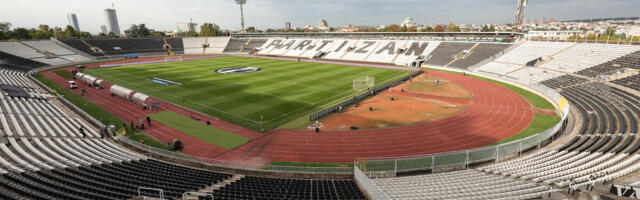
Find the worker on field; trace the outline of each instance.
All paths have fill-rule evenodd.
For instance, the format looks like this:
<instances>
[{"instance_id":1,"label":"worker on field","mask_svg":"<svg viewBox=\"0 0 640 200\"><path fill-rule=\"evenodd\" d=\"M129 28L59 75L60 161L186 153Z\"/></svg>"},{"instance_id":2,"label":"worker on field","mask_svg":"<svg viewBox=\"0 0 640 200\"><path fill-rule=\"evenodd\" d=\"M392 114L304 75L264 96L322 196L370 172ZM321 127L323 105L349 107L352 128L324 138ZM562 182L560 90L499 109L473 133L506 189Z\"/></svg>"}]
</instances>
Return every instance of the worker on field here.
<instances>
[{"instance_id":1,"label":"worker on field","mask_svg":"<svg viewBox=\"0 0 640 200\"><path fill-rule=\"evenodd\" d=\"M141 126L142 131L144 128L144 122L142 118L139 118L139 122Z\"/></svg>"},{"instance_id":2,"label":"worker on field","mask_svg":"<svg viewBox=\"0 0 640 200\"><path fill-rule=\"evenodd\" d=\"M439 84L439 80L435 80L435 86L438 86Z\"/></svg>"},{"instance_id":3,"label":"worker on field","mask_svg":"<svg viewBox=\"0 0 640 200\"><path fill-rule=\"evenodd\" d=\"M148 123L149 128L151 125L151 119L148 115L146 118Z\"/></svg>"}]
</instances>

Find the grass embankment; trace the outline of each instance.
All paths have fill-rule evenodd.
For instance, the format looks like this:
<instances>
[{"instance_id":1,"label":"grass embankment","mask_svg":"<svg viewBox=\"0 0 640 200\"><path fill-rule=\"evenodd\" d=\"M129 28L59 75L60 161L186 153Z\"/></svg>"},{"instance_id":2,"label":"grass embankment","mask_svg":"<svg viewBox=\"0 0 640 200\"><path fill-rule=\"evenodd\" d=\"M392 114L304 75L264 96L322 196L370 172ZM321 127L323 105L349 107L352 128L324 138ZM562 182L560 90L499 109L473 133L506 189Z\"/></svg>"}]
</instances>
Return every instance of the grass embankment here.
<instances>
[{"instance_id":1,"label":"grass embankment","mask_svg":"<svg viewBox=\"0 0 640 200\"><path fill-rule=\"evenodd\" d=\"M220 147L226 150L231 150L244 144L250 141L250 139L243 136L237 135L205 124L175 113L168 111L164 111L149 115L150 118L163 124L170 127L209 143Z\"/></svg>"},{"instance_id":2,"label":"grass embankment","mask_svg":"<svg viewBox=\"0 0 640 200\"><path fill-rule=\"evenodd\" d=\"M124 121L114 115L91 102L74 93L65 87L63 87L49 79L41 75L37 79L41 82L46 85L53 90L78 107L86 112L90 115L106 124L112 124L116 126L118 130L123 127ZM131 134L131 132L127 132L126 136L131 139L137 141L143 140L145 144L151 146L165 150L169 150L169 146L159 141L154 138L149 136L145 133L141 132ZM70 74L69 72L66 73Z\"/></svg>"}]
</instances>

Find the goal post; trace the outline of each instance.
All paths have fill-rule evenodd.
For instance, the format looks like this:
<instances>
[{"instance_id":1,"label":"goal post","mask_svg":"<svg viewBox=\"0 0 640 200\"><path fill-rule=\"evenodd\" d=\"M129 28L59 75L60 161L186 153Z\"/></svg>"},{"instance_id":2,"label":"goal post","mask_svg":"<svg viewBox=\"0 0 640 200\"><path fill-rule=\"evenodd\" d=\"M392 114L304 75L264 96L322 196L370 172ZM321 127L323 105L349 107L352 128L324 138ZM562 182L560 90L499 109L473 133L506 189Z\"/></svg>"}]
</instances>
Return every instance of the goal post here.
<instances>
[{"instance_id":1,"label":"goal post","mask_svg":"<svg viewBox=\"0 0 640 200\"><path fill-rule=\"evenodd\" d=\"M357 78L353 80L353 86L352 86L354 91L363 91L374 87L375 81L375 77L369 76L365 76L363 77Z\"/></svg>"}]
</instances>

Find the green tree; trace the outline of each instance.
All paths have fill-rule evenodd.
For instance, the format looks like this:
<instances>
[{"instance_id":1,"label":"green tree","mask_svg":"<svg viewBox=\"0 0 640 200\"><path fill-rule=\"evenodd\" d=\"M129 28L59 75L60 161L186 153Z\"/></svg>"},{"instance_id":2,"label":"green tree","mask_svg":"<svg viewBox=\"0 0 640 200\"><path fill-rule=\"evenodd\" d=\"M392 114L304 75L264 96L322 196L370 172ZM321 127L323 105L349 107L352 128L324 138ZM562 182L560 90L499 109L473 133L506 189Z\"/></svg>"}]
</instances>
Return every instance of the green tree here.
<instances>
[{"instance_id":1,"label":"green tree","mask_svg":"<svg viewBox=\"0 0 640 200\"><path fill-rule=\"evenodd\" d=\"M452 22L449 22L447 29L448 32L459 32L462 30L459 27Z\"/></svg>"},{"instance_id":2,"label":"green tree","mask_svg":"<svg viewBox=\"0 0 640 200\"><path fill-rule=\"evenodd\" d=\"M488 26L486 25L484 25L481 30L481 32L489 32L490 31Z\"/></svg>"},{"instance_id":3,"label":"green tree","mask_svg":"<svg viewBox=\"0 0 640 200\"><path fill-rule=\"evenodd\" d=\"M64 33L62 29L63 28L58 27L54 27L52 30L53 37L60 38L64 38Z\"/></svg>"},{"instance_id":4,"label":"green tree","mask_svg":"<svg viewBox=\"0 0 640 200\"><path fill-rule=\"evenodd\" d=\"M407 32L408 28L406 24L402 26L401 31L402 32Z\"/></svg>"},{"instance_id":5,"label":"green tree","mask_svg":"<svg viewBox=\"0 0 640 200\"><path fill-rule=\"evenodd\" d=\"M147 37L152 34L150 32L150 31L146 26L145 24L140 24L138 25L132 24L130 30L129 28L128 36L131 37Z\"/></svg>"},{"instance_id":6,"label":"green tree","mask_svg":"<svg viewBox=\"0 0 640 200\"><path fill-rule=\"evenodd\" d=\"M7 22L1 22L0 25L0 40L5 40L10 39L11 33L10 31L11 23Z\"/></svg>"},{"instance_id":7,"label":"green tree","mask_svg":"<svg viewBox=\"0 0 640 200\"><path fill-rule=\"evenodd\" d=\"M431 26L427 26L427 27L421 29L421 32L433 32L434 31L432 27Z\"/></svg>"},{"instance_id":8,"label":"green tree","mask_svg":"<svg viewBox=\"0 0 640 200\"><path fill-rule=\"evenodd\" d=\"M434 27L434 31L432 32L445 32L445 31L444 27L440 24L438 24Z\"/></svg>"},{"instance_id":9,"label":"green tree","mask_svg":"<svg viewBox=\"0 0 640 200\"><path fill-rule=\"evenodd\" d=\"M11 38L14 39L18 40L31 39L31 35L30 35L28 30L24 28L17 28L12 31Z\"/></svg>"},{"instance_id":10,"label":"green tree","mask_svg":"<svg viewBox=\"0 0 640 200\"><path fill-rule=\"evenodd\" d=\"M108 37L116 37L115 33L111 31L108 33Z\"/></svg>"},{"instance_id":11,"label":"green tree","mask_svg":"<svg viewBox=\"0 0 640 200\"><path fill-rule=\"evenodd\" d=\"M220 35L220 29L218 25L211 23L205 23L201 26L201 30L199 36L206 37L215 36Z\"/></svg>"},{"instance_id":12,"label":"green tree","mask_svg":"<svg viewBox=\"0 0 640 200\"><path fill-rule=\"evenodd\" d=\"M185 32L185 35L188 37L196 37L197 36L197 32L193 31L189 31Z\"/></svg>"},{"instance_id":13,"label":"green tree","mask_svg":"<svg viewBox=\"0 0 640 200\"><path fill-rule=\"evenodd\" d=\"M385 32L402 32L402 27L398 26L400 25L394 24L392 24L390 25L385 28Z\"/></svg>"},{"instance_id":14,"label":"green tree","mask_svg":"<svg viewBox=\"0 0 640 200\"><path fill-rule=\"evenodd\" d=\"M166 37L166 34L163 32L157 31L155 31L151 33L152 36L159 37Z\"/></svg>"},{"instance_id":15,"label":"green tree","mask_svg":"<svg viewBox=\"0 0 640 200\"><path fill-rule=\"evenodd\" d=\"M73 37L77 37L77 34L75 30L72 26L68 25L67 25L64 31L64 37L67 38Z\"/></svg>"},{"instance_id":16,"label":"green tree","mask_svg":"<svg viewBox=\"0 0 640 200\"><path fill-rule=\"evenodd\" d=\"M489 32L495 32L496 30L494 25L491 25L489 28Z\"/></svg>"},{"instance_id":17,"label":"green tree","mask_svg":"<svg viewBox=\"0 0 640 200\"><path fill-rule=\"evenodd\" d=\"M256 28L254 27L248 27L247 29L246 27L246 32L256 32Z\"/></svg>"}]
</instances>

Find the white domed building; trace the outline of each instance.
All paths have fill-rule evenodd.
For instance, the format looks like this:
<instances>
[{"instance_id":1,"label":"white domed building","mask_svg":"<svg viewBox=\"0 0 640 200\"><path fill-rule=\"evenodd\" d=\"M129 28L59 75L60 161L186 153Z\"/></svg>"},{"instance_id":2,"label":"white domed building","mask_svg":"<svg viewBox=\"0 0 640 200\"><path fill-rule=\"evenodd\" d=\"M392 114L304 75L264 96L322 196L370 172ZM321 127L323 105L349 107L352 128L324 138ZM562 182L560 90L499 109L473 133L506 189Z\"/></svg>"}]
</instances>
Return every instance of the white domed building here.
<instances>
[{"instance_id":1,"label":"white domed building","mask_svg":"<svg viewBox=\"0 0 640 200\"><path fill-rule=\"evenodd\" d=\"M409 16L405 18L400 25L401 26L411 27L415 27L416 25L416 23L415 23L413 18L410 16Z\"/></svg>"}]
</instances>

